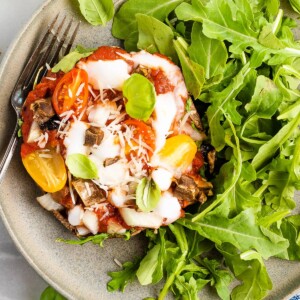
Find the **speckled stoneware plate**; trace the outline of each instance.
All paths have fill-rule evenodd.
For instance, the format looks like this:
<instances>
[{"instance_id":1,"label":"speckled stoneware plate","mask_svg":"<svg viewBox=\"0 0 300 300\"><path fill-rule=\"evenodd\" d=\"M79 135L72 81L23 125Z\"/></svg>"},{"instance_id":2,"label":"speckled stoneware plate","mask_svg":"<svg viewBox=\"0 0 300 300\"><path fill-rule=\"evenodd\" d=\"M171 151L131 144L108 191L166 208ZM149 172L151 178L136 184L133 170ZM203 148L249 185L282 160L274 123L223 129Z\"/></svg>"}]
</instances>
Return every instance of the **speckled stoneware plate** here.
<instances>
[{"instance_id":1,"label":"speckled stoneware plate","mask_svg":"<svg viewBox=\"0 0 300 300\"><path fill-rule=\"evenodd\" d=\"M54 242L58 237L69 238L73 237L52 215L41 208L34 199L41 193L23 168L17 149L6 176L0 187L0 211L5 224L18 248L35 270L50 284L69 299L99 299L142 299L148 296L155 296L159 290L161 286L147 287L142 287L135 283L128 286L125 293L108 293L105 287L109 279L107 272L119 269L112 259L116 258L122 262L131 259L142 253L146 243L141 236L125 242L122 238L106 241L104 249L90 243L83 246L75 246ZM11 92L24 63L45 30L46 26L57 12L71 16L83 21L81 27L80 32L75 42L90 47L108 44L117 46L118 42L110 35L110 26L104 27L92 27L83 20L71 0L52 0L45 3L35 14L11 47L3 61L0 73L0 153L1 157L7 144L15 122L15 117L8 101ZM300 285L300 269L298 263L272 259L267 262L267 267L271 275L274 285L273 291L269 294L268 298L273 300L286 298ZM204 292L202 299L217 299L216 295L207 288Z\"/></svg>"}]
</instances>

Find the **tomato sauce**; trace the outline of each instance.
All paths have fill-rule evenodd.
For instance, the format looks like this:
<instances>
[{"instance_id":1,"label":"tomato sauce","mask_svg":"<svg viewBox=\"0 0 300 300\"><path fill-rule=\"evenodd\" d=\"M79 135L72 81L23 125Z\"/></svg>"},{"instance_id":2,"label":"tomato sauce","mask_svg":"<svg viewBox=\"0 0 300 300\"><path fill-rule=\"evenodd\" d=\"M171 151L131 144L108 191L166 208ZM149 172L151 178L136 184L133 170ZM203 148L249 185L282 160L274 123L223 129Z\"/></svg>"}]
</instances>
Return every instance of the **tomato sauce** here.
<instances>
[{"instance_id":1,"label":"tomato sauce","mask_svg":"<svg viewBox=\"0 0 300 300\"><path fill-rule=\"evenodd\" d=\"M172 85L167 77L164 72L160 69L152 69L150 75L155 87L156 92L159 96L159 94L164 94L166 93L171 92L174 90L174 86Z\"/></svg>"},{"instance_id":2,"label":"tomato sauce","mask_svg":"<svg viewBox=\"0 0 300 300\"><path fill-rule=\"evenodd\" d=\"M95 210L95 212L98 216L99 222L99 232L107 232L109 222L113 222L117 224L120 224L123 228L128 229L130 228L123 220L117 208L111 205L110 203L106 202L107 204L105 205L106 209L101 209ZM107 211L109 212L103 219L103 217Z\"/></svg>"},{"instance_id":3,"label":"tomato sauce","mask_svg":"<svg viewBox=\"0 0 300 300\"><path fill-rule=\"evenodd\" d=\"M84 59L81 60L84 61L88 61L107 60L115 60L120 59L125 60L128 64L132 66L133 64L134 63L130 60L128 60L122 55L128 55L128 53L124 50L118 47L106 46L101 46L92 54L88 57Z\"/></svg>"}]
</instances>

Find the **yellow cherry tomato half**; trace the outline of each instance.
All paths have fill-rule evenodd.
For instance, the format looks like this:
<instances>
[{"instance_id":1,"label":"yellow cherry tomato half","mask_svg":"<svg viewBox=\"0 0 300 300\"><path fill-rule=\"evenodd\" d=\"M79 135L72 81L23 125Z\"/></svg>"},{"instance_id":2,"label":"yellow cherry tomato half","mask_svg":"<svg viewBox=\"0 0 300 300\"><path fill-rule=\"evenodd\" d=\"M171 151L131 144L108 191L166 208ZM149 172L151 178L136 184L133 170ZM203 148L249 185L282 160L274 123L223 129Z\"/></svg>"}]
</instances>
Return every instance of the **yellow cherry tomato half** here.
<instances>
[{"instance_id":1,"label":"yellow cherry tomato half","mask_svg":"<svg viewBox=\"0 0 300 300\"><path fill-rule=\"evenodd\" d=\"M65 185L67 180L67 176L65 164L63 158L60 153L57 153L55 149L49 149L49 151L40 150L36 150L30 153L21 159L27 171L34 181L46 192L52 193L61 190Z\"/></svg>"},{"instance_id":2,"label":"yellow cherry tomato half","mask_svg":"<svg viewBox=\"0 0 300 300\"><path fill-rule=\"evenodd\" d=\"M183 134L179 134L181 135L174 136L167 139L165 144L163 148L158 152L159 159L163 164L169 167L173 168L180 169L180 171L184 171L187 167L191 165L197 151L197 146L193 140L190 136Z\"/></svg>"}]
</instances>

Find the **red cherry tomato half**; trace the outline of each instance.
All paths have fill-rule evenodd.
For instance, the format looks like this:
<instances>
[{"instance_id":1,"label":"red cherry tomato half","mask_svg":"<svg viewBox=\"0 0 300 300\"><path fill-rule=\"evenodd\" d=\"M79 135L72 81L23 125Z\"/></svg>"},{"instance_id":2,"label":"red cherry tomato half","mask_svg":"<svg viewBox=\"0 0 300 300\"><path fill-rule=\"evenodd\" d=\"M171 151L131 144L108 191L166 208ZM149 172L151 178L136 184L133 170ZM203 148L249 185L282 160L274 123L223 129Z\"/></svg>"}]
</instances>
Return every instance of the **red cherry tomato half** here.
<instances>
[{"instance_id":1,"label":"red cherry tomato half","mask_svg":"<svg viewBox=\"0 0 300 300\"><path fill-rule=\"evenodd\" d=\"M141 136L143 141L150 147L154 150L155 146L155 135L151 127L139 120L133 119L128 119L123 122L123 124L134 127L134 138L139 139L140 134Z\"/></svg>"},{"instance_id":2,"label":"red cherry tomato half","mask_svg":"<svg viewBox=\"0 0 300 300\"><path fill-rule=\"evenodd\" d=\"M54 93L52 99L52 103L55 110L57 114L61 114L66 111L73 110L76 116L80 114L87 105L88 101L88 73L84 70L75 68L69 72L64 75L55 88Z\"/></svg>"}]
</instances>

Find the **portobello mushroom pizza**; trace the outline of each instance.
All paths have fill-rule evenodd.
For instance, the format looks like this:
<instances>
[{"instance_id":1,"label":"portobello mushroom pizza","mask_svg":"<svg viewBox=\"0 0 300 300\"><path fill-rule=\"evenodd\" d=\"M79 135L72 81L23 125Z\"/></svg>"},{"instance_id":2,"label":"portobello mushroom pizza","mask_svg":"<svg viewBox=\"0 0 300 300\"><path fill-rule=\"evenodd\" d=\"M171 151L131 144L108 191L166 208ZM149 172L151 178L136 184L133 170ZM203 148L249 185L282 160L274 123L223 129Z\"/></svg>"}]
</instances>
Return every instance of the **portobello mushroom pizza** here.
<instances>
[{"instance_id":1,"label":"portobello mushroom pizza","mask_svg":"<svg viewBox=\"0 0 300 300\"><path fill-rule=\"evenodd\" d=\"M143 51L129 53L118 47L102 46L87 57L82 59L67 73L50 71L28 95L22 111L22 128L23 143L21 149L22 161L28 173L45 193L36 199L46 209L50 211L68 228L80 236L105 232L114 235L123 235L127 230L138 232L146 228L157 228L171 223L184 216L184 210L187 206L196 202L203 203L212 192L212 185L201 176L204 168L213 169L214 150L203 146L204 135L199 116L188 94L180 68L164 56Z\"/></svg>"}]
</instances>

